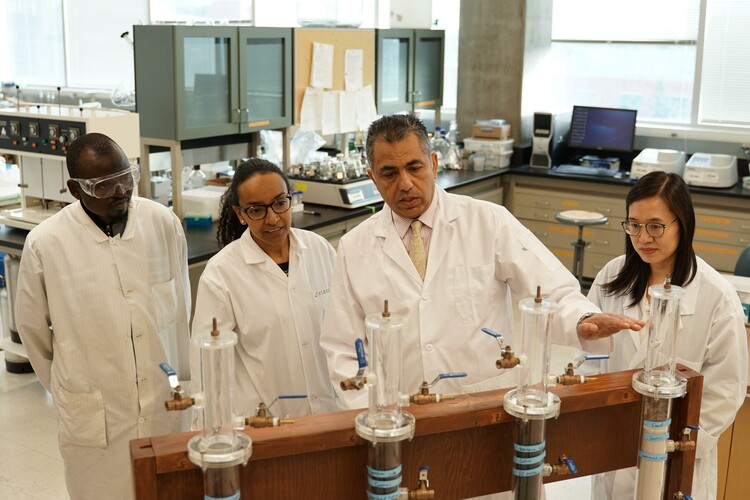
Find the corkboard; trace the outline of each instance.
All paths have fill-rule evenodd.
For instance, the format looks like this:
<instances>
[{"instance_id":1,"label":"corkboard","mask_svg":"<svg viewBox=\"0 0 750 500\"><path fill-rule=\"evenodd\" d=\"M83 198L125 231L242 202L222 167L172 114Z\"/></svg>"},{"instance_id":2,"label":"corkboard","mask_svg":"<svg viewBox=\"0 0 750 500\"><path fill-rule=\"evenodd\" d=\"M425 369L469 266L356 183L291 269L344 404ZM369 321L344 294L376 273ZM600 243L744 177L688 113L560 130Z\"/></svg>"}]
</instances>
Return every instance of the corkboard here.
<instances>
[{"instance_id":1,"label":"corkboard","mask_svg":"<svg viewBox=\"0 0 750 500\"><path fill-rule=\"evenodd\" d=\"M323 29L299 28L294 30L294 123L299 124L301 106L305 90L309 86L313 51L313 42L329 44L334 46L333 73L333 88L328 90L345 90L344 71L345 51L349 49L363 49L363 86L374 85L375 77L375 31L371 29Z\"/></svg>"}]
</instances>

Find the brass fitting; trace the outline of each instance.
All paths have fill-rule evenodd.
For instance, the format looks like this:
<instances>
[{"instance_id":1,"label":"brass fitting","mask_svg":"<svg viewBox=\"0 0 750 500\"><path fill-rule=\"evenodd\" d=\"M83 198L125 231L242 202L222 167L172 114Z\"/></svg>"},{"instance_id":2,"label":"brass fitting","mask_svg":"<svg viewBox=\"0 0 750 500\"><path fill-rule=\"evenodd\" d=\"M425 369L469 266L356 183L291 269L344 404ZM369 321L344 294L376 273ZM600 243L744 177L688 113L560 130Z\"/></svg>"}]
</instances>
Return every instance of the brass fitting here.
<instances>
[{"instance_id":1,"label":"brass fitting","mask_svg":"<svg viewBox=\"0 0 750 500\"><path fill-rule=\"evenodd\" d=\"M340 385L341 389L345 391L352 390L360 390L364 385L367 381L366 377L355 376L341 381Z\"/></svg>"},{"instance_id":2,"label":"brass fitting","mask_svg":"<svg viewBox=\"0 0 750 500\"><path fill-rule=\"evenodd\" d=\"M568 363L565 374L556 376L555 380L557 384L564 385L570 385L583 384L581 383L596 381L598 377L588 377L581 375L575 375L573 363Z\"/></svg>"},{"instance_id":3,"label":"brass fitting","mask_svg":"<svg viewBox=\"0 0 750 500\"><path fill-rule=\"evenodd\" d=\"M515 357L513 352L511 346L505 346L502 351L502 358L496 361L496 368L501 369L513 368L513 367L517 366L520 362L519 358Z\"/></svg>"},{"instance_id":4,"label":"brass fitting","mask_svg":"<svg viewBox=\"0 0 750 500\"><path fill-rule=\"evenodd\" d=\"M413 490L409 490L408 495L408 499L431 499L435 498L435 491L429 488L429 484L428 475L429 467L425 467L421 468L419 474L419 478L417 487Z\"/></svg>"},{"instance_id":5,"label":"brass fitting","mask_svg":"<svg viewBox=\"0 0 750 500\"><path fill-rule=\"evenodd\" d=\"M562 455L558 460L558 464L551 464L551 471L550 475L555 476L563 476L572 474L567 464L565 463L566 455Z\"/></svg>"},{"instance_id":6,"label":"brass fitting","mask_svg":"<svg viewBox=\"0 0 750 500\"><path fill-rule=\"evenodd\" d=\"M430 385L426 380L421 385L418 393L410 395L410 402L420 405L434 403L438 403L444 400L453 399L456 397L453 395L431 394L429 391Z\"/></svg>"},{"instance_id":7,"label":"brass fitting","mask_svg":"<svg viewBox=\"0 0 750 500\"><path fill-rule=\"evenodd\" d=\"M245 425L255 428L275 427L277 426L294 423L294 419L273 417L268 411L266 406L263 402L259 402L258 408L255 416L246 418L245 421Z\"/></svg>"},{"instance_id":8,"label":"brass fitting","mask_svg":"<svg viewBox=\"0 0 750 500\"><path fill-rule=\"evenodd\" d=\"M678 441L670 440L667 443L667 450L671 452L674 451L690 451L695 450L696 446L696 441L691 438L691 429L686 427L682 432L681 438Z\"/></svg>"},{"instance_id":9,"label":"brass fitting","mask_svg":"<svg viewBox=\"0 0 750 500\"><path fill-rule=\"evenodd\" d=\"M194 405L196 401L190 397L183 397L180 390L180 392L174 392L173 399L165 401L165 407L167 411L171 411L184 410ZM179 390L179 386L175 389Z\"/></svg>"}]
</instances>

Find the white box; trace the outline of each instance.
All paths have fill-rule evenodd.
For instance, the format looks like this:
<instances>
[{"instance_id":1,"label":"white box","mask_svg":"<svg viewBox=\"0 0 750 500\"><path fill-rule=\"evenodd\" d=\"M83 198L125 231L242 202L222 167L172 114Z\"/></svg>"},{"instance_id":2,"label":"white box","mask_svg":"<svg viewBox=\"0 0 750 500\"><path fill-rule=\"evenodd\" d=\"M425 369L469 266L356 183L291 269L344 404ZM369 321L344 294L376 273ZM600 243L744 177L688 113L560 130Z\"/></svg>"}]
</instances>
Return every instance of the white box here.
<instances>
[{"instance_id":1,"label":"white box","mask_svg":"<svg viewBox=\"0 0 750 500\"><path fill-rule=\"evenodd\" d=\"M183 191L182 196L183 210L184 216L210 215L213 221L219 220L220 203L222 195L226 192L227 188L220 186L205 186L199 188Z\"/></svg>"},{"instance_id":2,"label":"white box","mask_svg":"<svg viewBox=\"0 0 750 500\"><path fill-rule=\"evenodd\" d=\"M513 139L503 141L499 140L466 138L464 141L464 149L468 152L485 152L493 154L499 154L513 150Z\"/></svg>"}]
</instances>

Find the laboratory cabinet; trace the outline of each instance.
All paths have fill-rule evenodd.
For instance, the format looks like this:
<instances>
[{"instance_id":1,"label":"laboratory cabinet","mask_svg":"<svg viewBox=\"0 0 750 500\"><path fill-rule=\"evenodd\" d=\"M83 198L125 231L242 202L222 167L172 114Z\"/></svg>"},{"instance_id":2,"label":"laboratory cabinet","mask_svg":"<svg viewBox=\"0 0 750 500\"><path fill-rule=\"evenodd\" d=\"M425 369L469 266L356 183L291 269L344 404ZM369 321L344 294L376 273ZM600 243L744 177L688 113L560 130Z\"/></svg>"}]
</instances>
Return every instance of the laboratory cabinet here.
<instances>
[{"instance_id":1,"label":"laboratory cabinet","mask_svg":"<svg viewBox=\"0 0 750 500\"><path fill-rule=\"evenodd\" d=\"M626 218L625 198L632 184L600 183L563 179L546 175L508 175L503 181L506 188L505 203L514 215L540 239L561 261L568 269L572 269L573 251L572 243L577 239L578 226L556 222L555 213L565 210L582 210L598 212L609 217L607 224L584 227L583 238L588 244L584 254L584 277L594 278L607 262L625 252L625 235L619 223ZM718 271L732 273L740 253L750 242L750 215L745 208L747 199L710 193L693 191L691 195L696 216L696 226L693 245L696 254Z\"/></svg>"},{"instance_id":2,"label":"laboratory cabinet","mask_svg":"<svg viewBox=\"0 0 750 500\"><path fill-rule=\"evenodd\" d=\"M415 29L378 29L376 33L376 104L378 113L383 114L424 109L438 109L442 106L445 33L441 30Z\"/></svg>"},{"instance_id":3,"label":"laboratory cabinet","mask_svg":"<svg viewBox=\"0 0 750 500\"><path fill-rule=\"evenodd\" d=\"M226 26L134 25L136 103L140 118L141 136L151 138L179 141L246 133L266 129L287 128L292 122L292 29Z\"/></svg>"}]
</instances>

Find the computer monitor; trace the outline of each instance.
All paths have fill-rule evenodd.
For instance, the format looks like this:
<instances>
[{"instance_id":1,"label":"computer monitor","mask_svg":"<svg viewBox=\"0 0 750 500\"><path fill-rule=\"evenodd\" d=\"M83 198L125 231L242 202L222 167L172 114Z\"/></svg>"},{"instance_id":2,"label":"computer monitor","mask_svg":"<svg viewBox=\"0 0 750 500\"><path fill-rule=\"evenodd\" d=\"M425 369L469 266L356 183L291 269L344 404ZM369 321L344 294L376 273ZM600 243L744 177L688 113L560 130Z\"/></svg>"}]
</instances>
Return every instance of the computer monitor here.
<instances>
[{"instance_id":1,"label":"computer monitor","mask_svg":"<svg viewBox=\"0 0 750 500\"><path fill-rule=\"evenodd\" d=\"M574 106L571 121L568 143L570 148L606 152L633 152L635 129L637 110L580 106Z\"/></svg>"}]
</instances>

